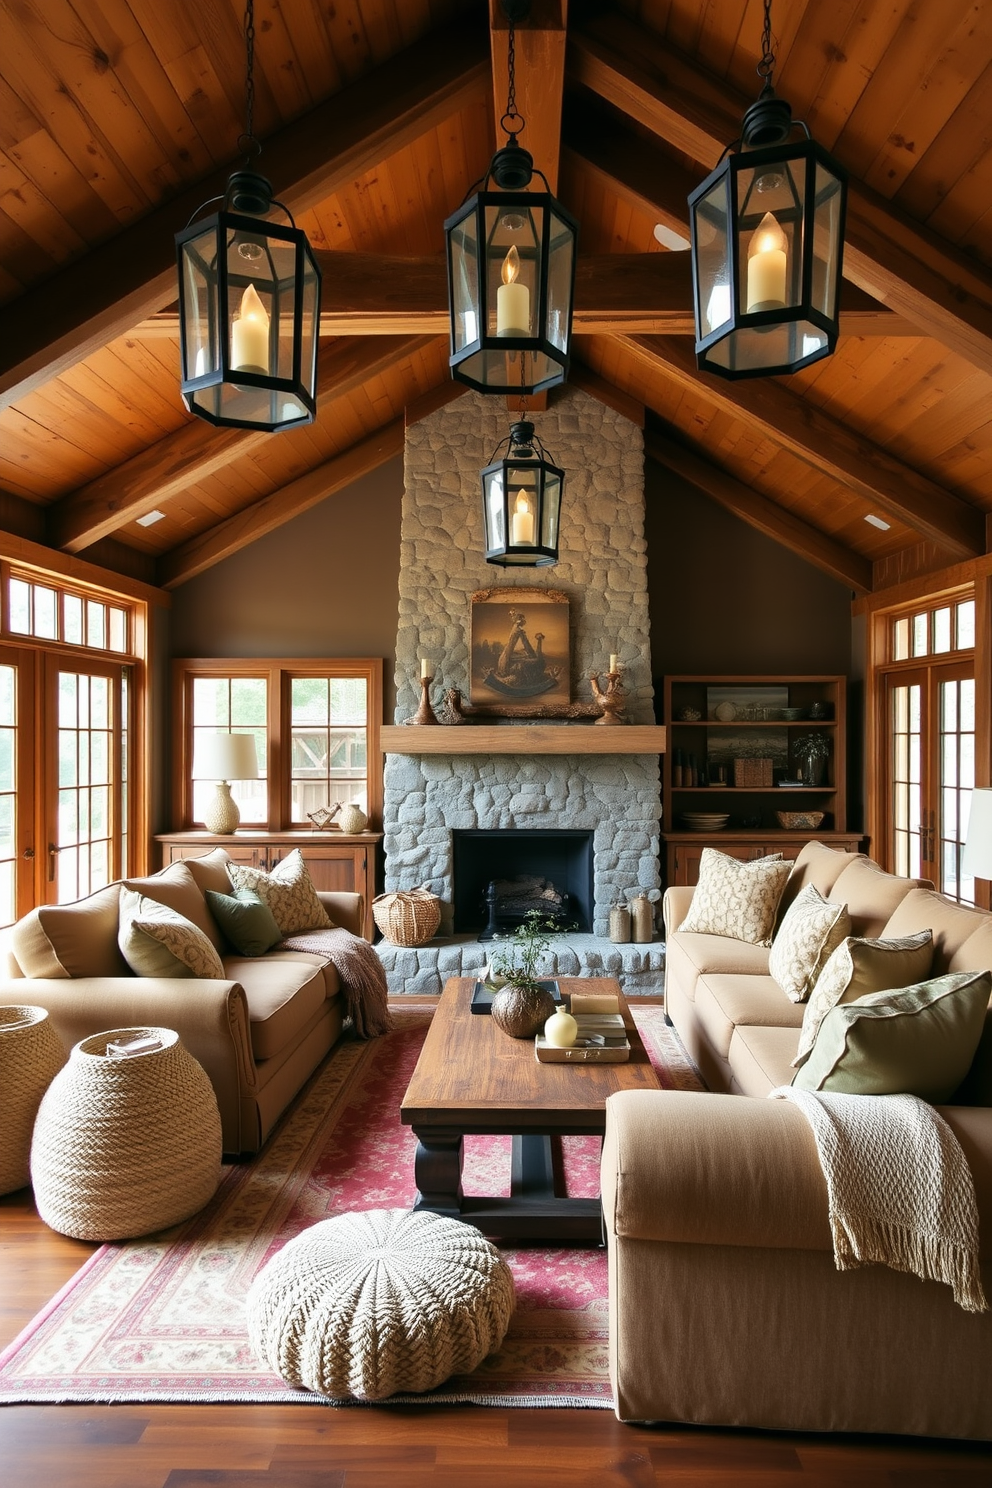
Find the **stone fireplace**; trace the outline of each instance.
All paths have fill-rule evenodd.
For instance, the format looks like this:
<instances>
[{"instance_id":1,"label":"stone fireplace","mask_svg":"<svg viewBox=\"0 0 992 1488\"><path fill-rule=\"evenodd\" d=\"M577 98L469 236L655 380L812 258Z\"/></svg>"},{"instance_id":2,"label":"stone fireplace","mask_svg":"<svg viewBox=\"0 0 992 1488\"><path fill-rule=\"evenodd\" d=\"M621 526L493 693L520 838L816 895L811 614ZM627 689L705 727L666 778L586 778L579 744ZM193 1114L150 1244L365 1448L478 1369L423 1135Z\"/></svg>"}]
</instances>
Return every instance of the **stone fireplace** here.
<instances>
[{"instance_id":1,"label":"stone fireplace","mask_svg":"<svg viewBox=\"0 0 992 1488\"><path fill-rule=\"evenodd\" d=\"M407 723L420 703L420 657L428 658L436 678L431 698L437 710L449 688L457 688L469 701L471 595L479 590L522 585L565 591L570 601L571 700L592 701L591 672L604 675L615 652L623 667L629 723L654 724L649 635L641 430L621 413L570 387L533 421L549 453L566 470L559 562L554 568L505 570L485 564L479 474L512 421L504 400L468 393L407 428L400 568L396 724ZM587 720L555 723L556 730L574 730L575 753L541 753L528 748L527 720L488 719L498 724L499 746L484 754L458 751L473 723L446 728L443 752L405 753L394 742L387 745L384 814L385 889L429 885L442 901L441 938L463 935L454 918L463 894L455 880L455 843L463 833L586 834L592 848L588 940L606 937L610 905L642 889L659 898L660 773L657 754L633 754L618 742L624 729L603 729ZM441 971L454 973L484 964L485 953L457 955L452 946L440 951ZM588 753L589 729L618 736L617 752ZM395 960L412 970L411 952L400 952Z\"/></svg>"}]
</instances>

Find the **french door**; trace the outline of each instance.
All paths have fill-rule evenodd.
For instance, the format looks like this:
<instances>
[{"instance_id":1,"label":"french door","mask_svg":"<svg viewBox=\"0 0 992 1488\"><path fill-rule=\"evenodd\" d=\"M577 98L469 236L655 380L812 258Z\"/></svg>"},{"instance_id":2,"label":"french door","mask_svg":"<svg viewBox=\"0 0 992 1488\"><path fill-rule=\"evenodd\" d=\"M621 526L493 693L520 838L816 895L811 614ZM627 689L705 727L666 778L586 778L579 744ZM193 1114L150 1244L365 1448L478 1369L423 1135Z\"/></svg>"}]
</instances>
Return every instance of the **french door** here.
<instances>
[{"instance_id":1,"label":"french door","mask_svg":"<svg viewBox=\"0 0 992 1488\"><path fill-rule=\"evenodd\" d=\"M975 776L975 683L971 661L958 660L924 665L889 673L886 678L886 707L888 723L889 817L890 862L895 873L932 879L939 890L964 903L975 903L975 880L962 874L961 863Z\"/></svg>"}]
</instances>

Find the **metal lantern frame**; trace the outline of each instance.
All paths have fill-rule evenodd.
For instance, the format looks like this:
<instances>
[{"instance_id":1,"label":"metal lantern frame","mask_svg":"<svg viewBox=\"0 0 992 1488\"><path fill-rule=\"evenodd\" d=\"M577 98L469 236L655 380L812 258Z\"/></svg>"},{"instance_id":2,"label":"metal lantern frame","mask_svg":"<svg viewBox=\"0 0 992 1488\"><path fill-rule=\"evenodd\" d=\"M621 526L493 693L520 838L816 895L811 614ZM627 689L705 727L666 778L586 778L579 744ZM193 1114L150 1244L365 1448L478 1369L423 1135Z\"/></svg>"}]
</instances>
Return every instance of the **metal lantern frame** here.
<instances>
[{"instance_id":1,"label":"metal lantern frame","mask_svg":"<svg viewBox=\"0 0 992 1488\"><path fill-rule=\"evenodd\" d=\"M789 132L788 105L777 99L762 98L745 117L744 149L727 155L689 197L697 366L725 378L734 379L792 373L833 353L839 333L840 296L848 173L808 135L801 141L748 148L749 122L767 125L769 112L777 107L785 113L784 133ZM791 190L792 205L771 212L780 227L784 220L801 251L789 255L786 303L780 307L748 312L744 298L746 279L743 242L759 225L768 208L761 203L754 184L777 175L790 184L801 179L802 191ZM712 275L703 262L703 255L720 264L721 250L704 241L703 224L726 237L722 253L728 296L728 318L709 330L704 286ZM748 360L763 349L760 338L777 329L786 333L769 342L766 361ZM815 248L826 236L829 258L816 260ZM818 263L825 266L818 281Z\"/></svg>"},{"instance_id":2,"label":"metal lantern frame","mask_svg":"<svg viewBox=\"0 0 992 1488\"><path fill-rule=\"evenodd\" d=\"M181 354L181 393L189 411L217 426L248 428L270 432L312 423L316 415L316 379L322 275L304 231L297 228L287 208L272 199L270 184L251 170L232 175L222 208L209 217L196 219L176 236L178 268ZM267 366L275 371L258 372L233 366L232 335L242 296L251 284L269 311ZM232 253L249 244L255 251L244 259L244 269L232 268ZM278 206L290 220L287 226L261 214ZM276 257L291 258L292 272L278 271ZM290 358L283 352L287 330L293 340ZM286 368L288 375L279 375L280 361Z\"/></svg>"},{"instance_id":3,"label":"metal lantern frame","mask_svg":"<svg viewBox=\"0 0 992 1488\"><path fill-rule=\"evenodd\" d=\"M552 566L558 562L561 504L566 473L553 463L530 423L522 421L512 425L510 433L496 448L489 463L481 472L484 529L486 541L486 562L503 567ZM513 541L515 517L521 515L512 510L522 489L531 501L532 537L530 541ZM505 447L506 455L497 458Z\"/></svg>"}]
</instances>

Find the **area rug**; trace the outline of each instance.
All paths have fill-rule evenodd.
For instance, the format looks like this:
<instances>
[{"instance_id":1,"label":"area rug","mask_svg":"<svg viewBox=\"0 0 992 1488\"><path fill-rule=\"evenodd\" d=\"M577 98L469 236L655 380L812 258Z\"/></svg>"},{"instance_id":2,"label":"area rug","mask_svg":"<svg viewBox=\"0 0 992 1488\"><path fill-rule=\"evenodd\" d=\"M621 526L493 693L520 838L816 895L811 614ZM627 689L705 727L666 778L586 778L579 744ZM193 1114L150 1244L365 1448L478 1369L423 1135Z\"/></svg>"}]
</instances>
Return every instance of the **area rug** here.
<instances>
[{"instance_id":1,"label":"area rug","mask_svg":"<svg viewBox=\"0 0 992 1488\"><path fill-rule=\"evenodd\" d=\"M395 1031L368 1043L346 1039L312 1080L256 1159L228 1168L216 1196L196 1218L148 1239L102 1247L0 1357L0 1403L83 1402L326 1402L324 1397L290 1387L252 1355L244 1324L244 1298L252 1278L269 1257L304 1227L344 1211L412 1205L415 1138L398 1120L399 1107L429 1024L431 1009L393 1006ZM605 1249L579 1245L546 1248L520 1245L504 1251L514 1275L518 1305L502 1348L469 1376L456 1376L431 1394L391 1398L396 1402L465 1402L506 1406L612 1406L607 1354L607 1263ZM648 1051L665 1088L700 1089L698 1076L658 1006L633 1012ZM466 1140L465 1191L480 1194L509 1194L510 1138L469 1136ZM566 1191L578 1197L598 1194L599 1139L564 1138Z\"/></svg>"}]
</instances>

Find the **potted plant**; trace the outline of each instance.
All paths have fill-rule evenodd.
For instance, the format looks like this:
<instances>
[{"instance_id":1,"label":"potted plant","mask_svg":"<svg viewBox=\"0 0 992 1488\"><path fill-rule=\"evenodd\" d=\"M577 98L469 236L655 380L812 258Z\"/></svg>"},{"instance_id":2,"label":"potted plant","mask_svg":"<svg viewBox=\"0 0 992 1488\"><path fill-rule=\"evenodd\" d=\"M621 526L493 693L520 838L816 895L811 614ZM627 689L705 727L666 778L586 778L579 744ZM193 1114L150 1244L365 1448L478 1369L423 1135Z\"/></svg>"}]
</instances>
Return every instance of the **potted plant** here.
<instances>
[{"instance_id":1,"label":"potted plant","mask_svg":"<svg viewBox=\"0 0 992 1488\"><path fill-rule=\"evenodd\" d=\"M517 929L491 956L486 978L499 987L493 999L491 1014L498 1027L511 1037L532 1038L555 1010L555 1001L550 991L540 984L539 965L541 958L550 949L559 926L536 910L531 910Z\"/></svg>"},{"instance_id":2,"label":"potted plant","mask_svg":"<svg viewBox=\"0 0 992 1488\"><path fill-rule=\"evenodd\" d=\"M793 742L793 753L799 765L803 783L808 786L814 786L822 783L824 767L830 752L830 742L827 736L821 733L810 732L799 736Z\"/></svg>"}]
</instances>

